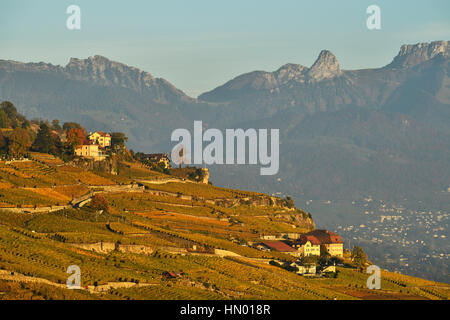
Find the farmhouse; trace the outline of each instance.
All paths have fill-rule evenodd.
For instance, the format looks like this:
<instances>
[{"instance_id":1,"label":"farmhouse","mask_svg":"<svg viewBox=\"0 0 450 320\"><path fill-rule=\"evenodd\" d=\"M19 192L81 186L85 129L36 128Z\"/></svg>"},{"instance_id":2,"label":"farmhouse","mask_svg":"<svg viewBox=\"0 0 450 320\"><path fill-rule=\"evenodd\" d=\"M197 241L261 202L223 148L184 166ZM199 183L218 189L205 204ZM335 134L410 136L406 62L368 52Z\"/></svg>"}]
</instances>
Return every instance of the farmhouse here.
<instances>
[{"instance_id":1,"label":"farmhouse","mask_svg":"<svg viewBox=\"0 0 450 320\"><path fill-rule=\"evenodd\" d=\"M295 256L299 256L299 252L295 249L285 243L281 241L265 241L261 243L261 245L269 249L274 251L286 253L291 254Z\"/></svg>"},{"instance_id":2,"label":"farmhouse","mask_svg":"<svg viewBox=\"0 0 450 320\"><path fill-rule=\"evenodd\" d=\"M299 264L295 262L294 262L289 265L292 267L298 268L296 269L299 270L295 273L302 275L308 274L311 275L315 275L316 273L316 265L314 264Z\"/></svg>"},{"instance_id":3,"label":"farmhouse","mask_svg":"<svg viewBox=\"0 0 450 320\"><path fill-rule=\"evenodd\" d=\"M104 148L107 147L111 146L111 135L102 131L100 131L98 132L90 133L89 135L89 139L93 144L97 144Z\"/></svg>"},{"instance_id":4,"label":"farmhouse","mask_svg":"<svg viewBox=\"0 0 450 320\"><path fill-rule=\"evenodd\" d=\"M327 273L330 272L335 273L336 271L336 266L334 265L330 266L328 266L322 270L323 273Z\"/></svg>"}]
</instances>

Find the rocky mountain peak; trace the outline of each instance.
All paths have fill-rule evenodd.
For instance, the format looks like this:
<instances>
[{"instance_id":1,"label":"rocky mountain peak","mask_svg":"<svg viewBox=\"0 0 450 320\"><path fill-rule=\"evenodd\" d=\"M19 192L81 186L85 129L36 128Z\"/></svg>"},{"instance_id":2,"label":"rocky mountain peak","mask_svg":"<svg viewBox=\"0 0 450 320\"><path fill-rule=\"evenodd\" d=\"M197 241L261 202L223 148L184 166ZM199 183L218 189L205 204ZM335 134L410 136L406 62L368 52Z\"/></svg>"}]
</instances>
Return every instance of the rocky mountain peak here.
<instances>
[{"instance_id":1,"label":"rocky mountain peak","mask_svg":"<svg viewBox=\"0 0 450 320\"><path fill-rule=\"evenodd\" d=\"M389 67L398 67L409 68L426 61L432 59L440 54L444 57L450 57L450 41L435 41L430 43L420 43L412 45L402 45L398 54L393 60Z\"/></svg>"},{"instance_id":2,"label":"rocky mountain peak","mask_svg":"<svg viewBox=\"0 0 450 320\"><path fill-rule=\"evenodd\" d=\"M302 72L308 68L302 65L298 64L291 63L287 63L279 68L277 71L278 72Z\"/></svg>"},{"instance_id":3,"label":"rocky mountain peak","mask_svg":"<svg viewBox=\"0 0 450 320\"><path fill-rule=\"evenodd\" d=\"M144 88L150 86L155 79L152 75L137 68L128 66L122 63L112 61L105 57L99 55L95 55L85 59L71 58L64 70L77 80L83 80L92 81L99 85L104 85L108 86L113 85L125 87L140 91Z\"/></svg>"},{"instance_id":4,"label":"rocky mountain peak","mask_svg":"<svg viewBox=\"0 0 450 320\"><path fill-rule=\"evenodd\" d=\"M318 81L328 78L332 78L341 74L342 73L337 59L333 53L327 50L322 50L319 55L315 62L309 70L308 74L311 79Z\"/></svg>"},{"instance_id":5,"label":"rocky mountain peak","mask_svg":"<svg viewBox=\"0 0 450 320\"><path fill-rule=\"evenodd\" d=\"M308 68L302 65L298 64L288 63L279 68L278 70L274 72L274 75L277 80L283 82L290 81L288 80L294 79L298 80L299 78L303 78L304 75Z\"/></svg>"}]
</instances>

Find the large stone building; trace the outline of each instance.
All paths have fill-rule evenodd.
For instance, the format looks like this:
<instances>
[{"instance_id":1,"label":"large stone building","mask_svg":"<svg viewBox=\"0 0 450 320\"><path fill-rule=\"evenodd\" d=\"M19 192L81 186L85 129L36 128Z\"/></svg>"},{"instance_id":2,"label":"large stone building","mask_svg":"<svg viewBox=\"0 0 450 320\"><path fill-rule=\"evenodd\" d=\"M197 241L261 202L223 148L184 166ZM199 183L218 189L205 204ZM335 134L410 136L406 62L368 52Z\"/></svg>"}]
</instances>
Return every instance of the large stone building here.
<instances>
[{"instance_id":1,"label":"large stone building","mask_svg":"<svg viewBox=\"0 0 450 320\"><path fill-rule=\"evenodd\" d=\"M343 242L340 236L333 232L326 230L314 230L304 235L307 236L313 236L320 241L321 252L328 252L332 256L343 257Z\"/></svg>"},{"instance_id":2,"label":"large stone building","mask_svg":"<svg viewBox=\"0 0 450 320\"><path fill-rule=\"evenodd\" d=\"M321 244L319 240L314 236L310 235L303 235L298 239L294 241L293 240L292 246L297 249L297 250L301 256L320 256L320 252Z\"/></svg>"}]
</instances>

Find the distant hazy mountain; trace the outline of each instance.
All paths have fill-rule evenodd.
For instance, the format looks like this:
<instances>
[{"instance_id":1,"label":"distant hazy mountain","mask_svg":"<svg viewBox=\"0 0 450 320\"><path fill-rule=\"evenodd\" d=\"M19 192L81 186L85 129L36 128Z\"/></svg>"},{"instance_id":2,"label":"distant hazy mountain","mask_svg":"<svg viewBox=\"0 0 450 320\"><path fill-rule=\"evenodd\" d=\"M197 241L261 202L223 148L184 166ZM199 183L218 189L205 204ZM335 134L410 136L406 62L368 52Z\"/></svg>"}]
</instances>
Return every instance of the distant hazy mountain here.
<instances>
[{"instance_id":1,"label":"distant hazy mountain","mask_svg":"<svg viewBox=\"0 0 450 320\"><path fill-rule=\"evenodd\" d=\"M33 117L65 120L70 121L79 121L89 129L124 131L129 135L131 146L148 149L161 141L161 137L171 137L169 128L183 125L187 120L196 118L195 110L201 110L202 105L186 95L167 81L133 67L109 60L101 56L94 56L84 60L72 58L65 67L42 63L25 63L0 60L0 99L13 101L26 116Z\"/></svg>"},{"instance_id":2,"label":"distant hazy mountain","mask_svg":"<svg viewBox=\"0 0 450 320\"><path fill-rule=\"evenodd\" d=\"M296 64L285 64L274 72L256 71L241 75L219 87L200 96L198 100L187 96L164 79L155 78L149 73L97 56L82 60L72 58L66 67L42 63L23 63L11 61L0 61L0 100L12 100L26 116L74 121L79 121L89 129L124 131L130 138L129 143L132 148L144 151L170 151L170 132L176 128L191 128L194 120L202 120L206 127L231 128L247 127L262 128L280 128L281 136L280 172L277 177L260 177L257 169L237 166L213 167L214 183L269 192L277 191L294 195L299 199L352 199L370 194L376 196L395 199L405 197L429 199L450 186L450 118L449 41L402 46L399 53L391 63L382 68L358 70L341 70L337 59L331 52L323 50L310 68Z\"/></svg>"},{"instance_id":3,"label":"distant hazy mountain","mask_svg":"<svg viewBox=\"0 0 450 320\"><path fill-rule=\"evenodd\" d=\"M437 207L445 208L450 205L450 197L442 194L450 185L450 120L449 41L438 41L430 43L402 46L399 53L390 64L382 68L349 71L340 69L337 59L331 52L323 50L311 68L289 63L274 72L256 71L239 76L217 88L200 96L199 100L224 104L222 118L226 118L240 109L239 126L280 128L282 133L281 143L280 174L275 178L256 176L256 170L250 176L238 168L215 168L219 183L227 185L239 180L241 188L250 188L256 185L266 192L278 191L292 195L299 199L312 199L349 200L371 195L379 199L396 201L400 199L422 200ZM327 217L318 217L319 223L325 221Z\"/></svg>"},{"instance_id":4,"label":"distant hazy mountain","mask_svg":"<svg viewBox=\"0 0 450 320\"><path fill-rule=\"evenodd\" d=\"M243 115L248 114L250 120L271 116L281 111L291 112L304 115L319 112L336 111L348 106L355 106L378 110L397 112L419 117L426 115L428 120L438 120L450 115L448 106L450 102L449 77L449 44L446 40L425 44L403 46L391 64L383 68L348 71L340 69L337 59L331 52L325 50L321 52L318 58L311 68L294 64L287 64L274 72L256 71L242 75L211 91L198 96L200 100L212 102L223 102L244 110Z\"/></svg>"}]
</instances>

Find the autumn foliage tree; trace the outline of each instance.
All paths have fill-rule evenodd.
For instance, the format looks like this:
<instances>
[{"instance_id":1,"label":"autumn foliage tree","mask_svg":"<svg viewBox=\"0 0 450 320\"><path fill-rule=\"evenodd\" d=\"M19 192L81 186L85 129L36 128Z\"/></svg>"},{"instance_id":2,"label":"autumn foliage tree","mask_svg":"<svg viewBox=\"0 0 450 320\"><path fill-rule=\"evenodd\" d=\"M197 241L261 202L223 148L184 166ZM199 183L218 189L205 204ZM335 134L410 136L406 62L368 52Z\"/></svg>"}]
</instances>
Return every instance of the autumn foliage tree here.
<instances>
[{"instance_id":1,"label":"autumn foliage tree","mask_svg":"<svg viewBox=\"0 0 450 320\"><path fill-rule=\"evenodd\" d=\"M61 132L62 130L62 128L61 127L58 119L54 119L53 121L52 119L52 125L51 129L57 131L57 132Z\"/></svg>"},{"instance_id":2,"label":"autumn foliage tree","mask_svg":"<svg viewBox=\"0 0 450 320\"><path fill-rule=\"evenodd\" d=\"M0 109L6 113L10 120L11 119L15 119L17 115L18 115L17 110L13 103L12 103L9 101L3 101L0 105Z\"/></svg>"},{"instance_id":3,"label":"autumn foliage tree","mask_svg":"<svg viewBox=\"0 0 450 320\"><path fill-rule=\"evenodd\" d=\"M27 130L22 128L15 128L11 133L8 138L8 152L10 156L17 157L26 154L31 146L31 139L29 134Z\"/></svg>"},{"instance_id":4,"label":"autumn foliage tree","mask_svg":"<svg viewBox=\"0 0 450 320\"><path fill-rule=\"evenodd\" d=\"M351 258L354 264L358 269L362 271L364 268L367 262L367 256L361 247L357 246L355 246L352 251L351 256Z\"/></svg>"},{"instance_id":5,"label":"autumn foliage tree","mask_svg":"<svg viewBox=\"0 0 450 320\"><path fill-rule=\"evenodd\" d=\"M0 132L0 154L4 154L8 151L7 150L8 145L7 140L1 131Z\"/></svg>"},{"instance_id":6,"label":"autumn foliage tree","mask_svg":"<svg viewBox=\"0 0 450 320\"><path fill-rule=\"evenodd\" d=\"M18 114L16 108L11 102L7 101L4 101L0 103L0 128L8 128L12 126L12 125L16 123L16 118Z\"/></svg>"},{"instance_id":7,"label":"autumn foliage tree","mask_svg":"<svg viewBox=\"0 0 450 320\"><path fill-rule=\"evenodd\" d=\"M120 132L113 132L111 136L111 141L113 145L118 147L122 148L126 145L125 144L128 139L124 133Z\"/></svg>"},{"instance_id":8,"label":"autumn foliage tree","mask_svg":"<svg viewBox=\"0 0 450 320\"><path fill-rule=\"evenodd\" d=\"M69 130L74 128L83 129L83 128L80 124L73 122L65 122L63 125L62 129L65 131L69 131Z\"/></svg>"},{"instance_id":9,"label":"autumn foliage tree","mask_svg":"<svg viewBox=\"0 0 450 320\"><path fill-rule=\"evenodd\" d=\"M72 128L67 131L67 141L70 145L75 147L83 144L86 139L87 134L85 129L83 128Z\"/></svg>"},{"instance_id":10,"label":"autumn foliage tree","mask_svg":"<svg viewBox=\"0 0 450 320\"><path fill-rule=\"evenodd\" d=\"M7 114L6 114L4 110L0 109L0 128L6 128L10 127L10 122L11 122Z\"/></svg>"},{"instance_id":11,"label":"autumn foliage tree","mask_svg":"<svg viewBox=\"0 0 450 320\"><path fill-rule=\"evenodd\" d=\"M108 201L103 195L97 194L93 196L91 201L90 203L90 207L96 210L101 210L108 211L109 207L109 205Z\"/></svg>"}]
</instances>

